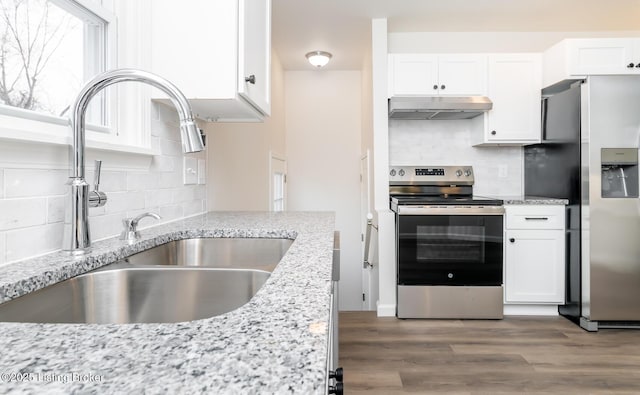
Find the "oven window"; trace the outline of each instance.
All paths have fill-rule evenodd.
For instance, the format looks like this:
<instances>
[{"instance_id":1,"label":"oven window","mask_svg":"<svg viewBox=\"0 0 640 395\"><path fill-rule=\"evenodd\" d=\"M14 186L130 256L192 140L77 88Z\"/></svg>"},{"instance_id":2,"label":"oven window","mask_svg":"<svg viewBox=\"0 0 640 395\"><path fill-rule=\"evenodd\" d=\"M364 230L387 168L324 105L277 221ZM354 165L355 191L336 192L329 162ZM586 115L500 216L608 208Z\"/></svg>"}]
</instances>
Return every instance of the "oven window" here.
<instances>
[{"instance_id":1,"label":"oven window","mask_svg":"<svg viewBox=\"0 0 640 395\"><path fill-rule=\"evenodd\" d=\"M397 215L396 219L397 223L397 266L398 284L405 285L501 285L503 278L503 217L499 215Z\"/></svg>"},{"instance_id":2,"label":"oven window","mask_svg":"<svg viewBox=\"0 0 640 395\"><path fill-rule=\"evenodd\" d=\"M483 263L485 254L485 230L484 226L469 226L453 225L447 226L437 225L435 226L417 226L416 239L416 260L425 262L430 261L454 261L474 263Z\"/></svg>"}]
</instances>

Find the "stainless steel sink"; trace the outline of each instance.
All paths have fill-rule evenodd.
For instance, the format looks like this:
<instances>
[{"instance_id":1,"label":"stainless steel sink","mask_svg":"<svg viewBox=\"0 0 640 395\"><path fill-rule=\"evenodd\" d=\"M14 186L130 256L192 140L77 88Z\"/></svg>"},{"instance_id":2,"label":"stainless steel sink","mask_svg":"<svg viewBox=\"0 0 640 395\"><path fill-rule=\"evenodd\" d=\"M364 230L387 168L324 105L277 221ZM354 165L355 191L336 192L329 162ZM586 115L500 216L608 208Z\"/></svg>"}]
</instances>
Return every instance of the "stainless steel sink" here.
<instances>
[{"instance_id":1,"label":"stainless steel sink","mask_svg":"<svg viewBox=\"0 0 640 395\"><path fill-rule=\"evenodd\" d=\"M272 271L284 255L294 240L277 238L194 238L174 241L161 245L128 257L124 261L134 265L192 266L202 266L206 267L256 269Z\"/></svg>"},{"instance_id":2,"label":"stainless steel sink","mask_svg":"<svg viewBox=\"0 0 640 395\"><path fill-rule=\"evenodd\" d=\"M137 268L133 267L125 268L118 265L113 268L108 267L67 280L0 305L0 321L48 323L168 323L195 320L219 315L233 310L247 303L268 279L270 272L253 270L175 267L170 269L153 267Z\"/></svg>"}]
</instances>

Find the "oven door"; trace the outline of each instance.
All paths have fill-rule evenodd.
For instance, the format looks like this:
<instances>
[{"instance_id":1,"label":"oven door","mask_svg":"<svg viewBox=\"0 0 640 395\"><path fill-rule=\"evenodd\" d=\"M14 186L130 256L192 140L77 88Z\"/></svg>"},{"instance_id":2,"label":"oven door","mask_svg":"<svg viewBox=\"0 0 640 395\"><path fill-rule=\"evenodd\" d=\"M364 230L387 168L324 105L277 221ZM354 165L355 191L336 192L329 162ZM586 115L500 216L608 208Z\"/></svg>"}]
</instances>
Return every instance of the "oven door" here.
<instances>
[{"instance_id":1,"label":"oven door","mask_svg":"<svg viewBox=\"0 0 640 395\"><path fill-rule=\"evenodd\" d=\"M397 276L399 285L439 285L462 286L501 286L503 281L503 217L504 209L500 207L472 207L464 208L431 207L427 208L399 210L397 218L397 251L398 257Z\"/></svg>"}]
</instances>

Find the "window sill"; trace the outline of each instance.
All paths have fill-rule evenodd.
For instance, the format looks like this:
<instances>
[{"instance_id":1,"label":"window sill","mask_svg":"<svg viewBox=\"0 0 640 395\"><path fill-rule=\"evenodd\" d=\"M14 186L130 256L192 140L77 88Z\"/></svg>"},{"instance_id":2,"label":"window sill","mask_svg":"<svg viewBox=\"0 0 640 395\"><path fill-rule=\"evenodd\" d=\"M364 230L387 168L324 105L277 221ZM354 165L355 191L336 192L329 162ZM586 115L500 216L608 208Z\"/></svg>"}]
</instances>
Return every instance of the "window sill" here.
<instances>
[{"instance_id":1,"label":"window sill","mask_svg":"<svg viewBox=\"0 0 640 395\"><path fill-rule=\"evenodd\" d=\"M0 127L0 168L65 169L69 169L69 152L71 145L71 137L42 133L22 131L18 138L15 132ZM86 168L91 168L93 159L103 160L103 169L114 171L148 171L153 157L159 154L156 150L149 148L124 145L103 141L86 139Z\"/></svg>"}]
</instances>

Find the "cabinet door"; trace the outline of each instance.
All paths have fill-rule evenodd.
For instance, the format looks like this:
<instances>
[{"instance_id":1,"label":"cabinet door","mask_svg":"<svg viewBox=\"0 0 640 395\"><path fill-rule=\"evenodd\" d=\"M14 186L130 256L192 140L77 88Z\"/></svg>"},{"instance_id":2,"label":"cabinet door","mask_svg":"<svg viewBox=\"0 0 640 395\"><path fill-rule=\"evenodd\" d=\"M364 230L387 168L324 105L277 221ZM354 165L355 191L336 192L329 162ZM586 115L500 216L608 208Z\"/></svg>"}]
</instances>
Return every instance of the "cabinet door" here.
<instances>
[{"instance_id":1,"label":"cabinet door","mask_svg":"<svg viewBox=\"0 0 640 395\"><path fill-rule=\"evenodd\" d=\"M570 74L575 75L596 75L617 74L640 73L640 68L627 67L632 64L640 63L640 59L634 59L634 49L637 39L627 38L612 38L610 39L578 39L572 40L569 49L569 54Z\"/></svg>"},{"instance_id":2,"label":"cabinet door","mask_svg":"<svg viewBox=\"0 0 640 395\"><path fill-rule=\"evenodd\" d=\"M564 303L565 265L564 260L564 230L507 230L506 234L505 275L505 302L510 303L548 303L559 304Z\"/></svg>"},{"instance_id":3,"label":"cabinet door","mask_svg":"<svg viewBox=\"0 0 640 395\"><path fill-rule=\"evenodd\" d=\"M390 86L389 93L391 96L396 95L434 95L438 94L437 58L435 55L415 54L394 54L389 56L389 76Z\"/></svg>"},{"instance_id":4,"label":"cabinet door","mask_svg":"<svg viewBox=\"0 0 640 395\"><path fill-rule=\"evenodd\" d=\"M438 59L438 81L439 93L442 95L482 95L486 94L486 56L482 55L440 55Z\"/></svg>"},{"instance_id":5,"label":"cabinet door","mask_svg":"<svg viewBox=\"0 0 640 395\"><path fill-rule=\"evenodd\" d=\"M265 115L270 115L270 69L271 59L270 55L271 41L271 0L239 0L239 30L238 73L238 93Z\"/></svg>"},{"instance_id":6,"label":"cabinet door","mask_svg":"<svg viewBox=\"0 0 640 395\"><path fill-rule=\"evenodd\" d=\"M533 142L539 142L541 133L541 97L542 79L541 56L537 54L499 54L501 55L490 55L488 65L488 96L493 102L493 108L487 113L487 122L485 137L488 142Z\"/></svg>"}]
</instances>

